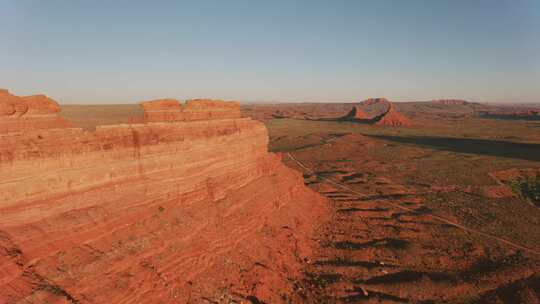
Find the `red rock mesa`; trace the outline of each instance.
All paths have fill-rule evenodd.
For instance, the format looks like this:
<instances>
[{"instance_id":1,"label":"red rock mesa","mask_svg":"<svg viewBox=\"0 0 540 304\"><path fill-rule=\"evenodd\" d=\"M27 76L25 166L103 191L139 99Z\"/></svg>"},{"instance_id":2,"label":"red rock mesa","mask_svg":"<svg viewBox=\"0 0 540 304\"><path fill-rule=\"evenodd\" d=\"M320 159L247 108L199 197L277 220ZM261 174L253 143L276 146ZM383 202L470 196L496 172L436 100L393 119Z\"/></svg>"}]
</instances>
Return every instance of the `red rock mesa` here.
<instances>
[{"instance_id":1,"label":"red rock mesa","mask_svg":"<svg viewBox=\"0 0 540 304\"><path fill-rule=\"evenodd\" d=\"M20 97L10 94L8 90L0 89L0 134L4 133L20 131L20 132L30 130L68 127L69 123L59 116L60 107L56 101L44 95L39 95Z\"/></svg>"},{"instance_id":2,"label":"red rock mesa","mask_svg":"<svg viewBox=\"0 0 540 304\"><path fill-rule=\"evenodd\" d=\"M361 106L383 106L383 105L387 107L383 113L371 118L358 106L355 105L348 113L340 119L346 120L350 120L372 124L376 125L396 127L408 126L412 125L411 121L406 117L397 111L394 106L391 102L384 98L370 98L360 103Z\"/></svg>"},{"instance_id":3,"label":"red rock mesa","mask_svg":"<svg viewBox=\"0 0 540 304\"><path fill-rule=\"evenodd\" d=\"M411 126L412 122L406 117L397 111L392 103L389 103L389 106L386 112L378 116L373 119L373 122L375 125L390 126L394 127Z\"/></svg>"},{"instance_id":4,"label":"red rock mesa","mask_svg":"<svg viewBox=\"0 0 540 304\"><path fill-rule=\"evenodd\" d=\"M369 119L367 114L359 107L357 106L353 106L353 107L349 112L349 113L344 116L343 119L348 120L365 120Z\"/></svg>"},{"instance_id":5,"label":"red rock mesa","mask_svg":"<svg viewBox=\"0 0 540 304\"><path fill-rule=\"evenodd\" d=\"M94 131L71 128L36 130L19 125L25 132L4 132L0 137L0 303L199 303L203 301L248 300L275 303L294 301L293 284L300 275L301 260L310 255L311 243L310 236L317 221L321 221L327 209L323 198L305 186L301 174L284 166L279 155L267 153L268 135L263 123L241 117L237 103L205 100L191 101L184 105L171 99L142 103L148 123L100 126ZM51 115L60 109L44 97L20 99L4 92L0 105L4 116Z\"/></svg>"}]
</instances>

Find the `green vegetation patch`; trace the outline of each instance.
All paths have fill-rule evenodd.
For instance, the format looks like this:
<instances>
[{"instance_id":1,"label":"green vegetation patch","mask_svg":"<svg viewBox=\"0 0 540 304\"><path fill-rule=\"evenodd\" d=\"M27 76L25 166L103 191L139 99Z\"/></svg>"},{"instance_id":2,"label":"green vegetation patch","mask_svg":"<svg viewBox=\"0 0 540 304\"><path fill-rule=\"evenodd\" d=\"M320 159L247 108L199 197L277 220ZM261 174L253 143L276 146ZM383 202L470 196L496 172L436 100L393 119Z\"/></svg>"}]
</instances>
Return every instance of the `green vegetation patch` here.
<instances>
[{"instance_id":1,"label":"green vegetation patch","mask_svg":"<svg viewBox=\"0 0 540 304\"><path fill-rule=\"evenodd\" d=\"M514 193L520 197L529 200L535 204L535 205L540 207L540 174L538 174L534 177L522 178L514 180L510 183L510 185Z\"/></svg>"}]
</instances>

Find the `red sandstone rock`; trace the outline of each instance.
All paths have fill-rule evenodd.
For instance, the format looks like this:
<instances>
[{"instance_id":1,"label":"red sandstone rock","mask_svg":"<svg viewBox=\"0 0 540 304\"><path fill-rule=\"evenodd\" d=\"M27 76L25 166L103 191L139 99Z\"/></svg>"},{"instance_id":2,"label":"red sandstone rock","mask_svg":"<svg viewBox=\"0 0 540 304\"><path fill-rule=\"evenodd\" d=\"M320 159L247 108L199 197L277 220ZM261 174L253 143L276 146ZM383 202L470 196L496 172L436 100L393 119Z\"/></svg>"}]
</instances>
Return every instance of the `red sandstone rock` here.
<instances>
[{"instance_id":1,"label":"red sandstone rock","mask_svg":"<svg viewBox=\"0 0 540 304\"><path fill-rule=\"evenodd\" d=\"M353 106L349 113L344 116L343 119L350 120L365 120L369 119L367 114L363 111L357 106Z\"/></svg>"},{"instance_id":2,"label":"red sandstone rock","mask_svg":"<svg viewBox=\"0 0 540 304\"><path fill-rule=\"evenodd\" d=\"M399 114L391 102L387 111L373 119L374 125L390 126L394 127L409 126L413 123L406 117L400 113Z\"/></svg>"},{"instance_id":3,"label":"red sandstone rock","mask_svg":"<svg viewBox=\"0 0 540 304\"><path fill-rule=\"evenodd\" d=\"M0 92L0 116L8 116L19 117L26 113L29 107L25 104L24 100L17 96L10 94L8 90L2 89Z\"/></svg>"},{"instance_id":4,"label":"red sandstone rock","mask_svg":"<svg viewBox=\"0 0 540 304\"><path fill-rule=\"evenodd\" d=\"M22 97L25 103L28 107L28 114L44 114L57 113L61 111L59 104L54 100L44 95L34 95L30 96Z\"/></svg>"},{"instance_id":5,"label":"red sandstone rock","mask_svg":"<svg viewBox=\"0 0 540 304\"><path fill-rule=\"evenodd\" d=\"M180 110L181 106L178 100L174 99L161 99L157 100L154 100L140 103L144 111L167 111Z\"/></svg>"},{"instance_id":6,"label":"red sandstone rock","mask_svg":"<svg viewBox=\"0 0 540 304\"><path fill-rule=\"evenodd\" d=\"M23 97L19 97L11 94L6 90L0 90L0 134L7 133L43 129L63 128L71 126L68 122L56 114L60 111L60 107L57 102L44 95L38 95Z\"/></svg>"},{"instance_id":7,"label":"red sandstone rock","mask_svg":"<svg viewBox=\"0 0 540 304\"><path fill-rule=\"evenodd\" d=\"M241 117L239 102L204 99L189 100L182 106L179 101L172 99L164 99L145 102L142 103L144 111L144 118L146 122L165 122L188 121L202 120L223 119L232 119Z\"/></svg>"},{"instance_id":8,"label":"red sandstone rock","mask_svg":"<svg viewBox=\"0 0 540 304\"><path fill-rule=\"evenodd\" d=\"M194 101L183 107L197 110L197 114L187 111L171 117L187 120L177 123L164 116L168 123L158 123L99 126L94 133L75 128L26 131L0 135L0 274L0 303L197 303L230 299L240 302L248 297L269 303L285 303L281 295L293 290L294 279L300 276L301 260L311 254L313 229L327 211L324 199L304 185L301 174L283 165L279 156L267 152L268 134L263 124L248 118L234 118L236 106L230 103ZM143 105L146 113L175 111L174 102L162 101ZM212 115L220 111L225 112L222 119ZM211 120L199 120L205 115Z\"/></svg>"},{"instance_id":9,"label":"red sandstone rock","mask_svg":"<svg viewBox=\"0 0 540 304\"><path fill-rule=\"evenodd\" d=\"M238 110L240 109L240 105L238 102L234 101L227 101L207 99L192 99L194 100L190 100L186 101L186 108L199 108L207 110L210 109L214 108L223 109L229 109L232 111Z\"/></svg>"}]
</instances>

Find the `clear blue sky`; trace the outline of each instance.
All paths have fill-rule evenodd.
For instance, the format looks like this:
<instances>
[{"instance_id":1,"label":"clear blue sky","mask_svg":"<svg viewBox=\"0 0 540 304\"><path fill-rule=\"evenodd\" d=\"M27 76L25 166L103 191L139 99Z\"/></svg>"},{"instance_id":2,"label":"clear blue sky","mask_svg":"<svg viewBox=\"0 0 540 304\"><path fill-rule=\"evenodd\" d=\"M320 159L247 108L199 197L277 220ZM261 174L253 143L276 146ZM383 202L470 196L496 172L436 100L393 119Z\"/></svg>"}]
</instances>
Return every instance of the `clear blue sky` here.
<instances>
[{"instance_id":1,"label":"clear blue sky","mask_svg":"<svg viewBox=\"0 0 540 304\"><path fill-rule=\"evenodd\" d=\"M478 101L506 101L523 102L540 101L540 0L382 0L272 1L244 0L158 1L0 0L0 86L20 95L43 92L63 103L122 103L162 97L188 98L203 97L234 99L245 101L354 101L373 96L384 96L396 100L422 100L436 98L463 98Z\"/></svg>"}]
</instances>

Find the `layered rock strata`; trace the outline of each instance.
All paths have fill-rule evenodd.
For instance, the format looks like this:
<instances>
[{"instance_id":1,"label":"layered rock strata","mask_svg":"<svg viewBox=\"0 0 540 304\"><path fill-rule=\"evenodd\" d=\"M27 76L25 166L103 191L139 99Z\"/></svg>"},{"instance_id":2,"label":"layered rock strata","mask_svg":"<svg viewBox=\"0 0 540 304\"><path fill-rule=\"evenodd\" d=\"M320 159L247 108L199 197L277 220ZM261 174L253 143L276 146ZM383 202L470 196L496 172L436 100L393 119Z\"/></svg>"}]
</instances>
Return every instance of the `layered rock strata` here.
<instances>
[{"instance_id":1,"label":"layered rock strata","mask_svg":"<svg viewBox=\"0 0 540 304\"><path fill-rule=\"evenodd\" d=\"M279 156L267 152L268 136L263 124L248 118L241 118L237 104L206 100L189 102L183 106L173 99L143 103L145 119L151 123L100 126L93 132L75 128L64 128L0 134L0 290L0 303L196 303L228 299L232 301L299 302L292 291L303 259L310 254L312 244L309 238L315 226L326 212L325 201L318 195L304 186L301 174L284 166Z\"/></svg>"},{"instance_id":2,"label":"layered rock strata","mask_svg":"<svg viewBox=\"0 0 540 304\"><path fill-rule=\"evenodd\" d=\"M144 110L144 119L146 122L175 121L189 121L204 120L227 119L241 118L240 107L239 102L204 99L189 100L184 104L180 104L177 100L171 99L163 99L141 103Z\"/></svg>"},{"instance_id":3,"label":"layered rock strata","mask_svg":"<svg viewBox=\"0 0 540 304\"><path fill-rule=\"evenodd\" d=\"M4 89L0 89L0 134L15 132L22 132L30 130L42 129L63 128L71 125L59 115L60 107L56 101L44 95L37 95L22 97L16 96Z\"/></svg>"}]
</instances>

